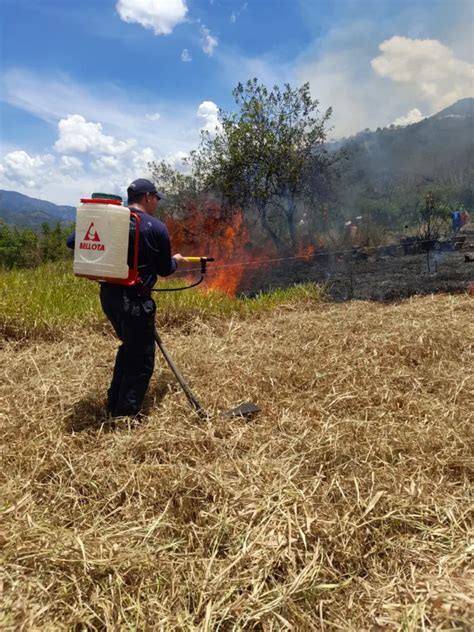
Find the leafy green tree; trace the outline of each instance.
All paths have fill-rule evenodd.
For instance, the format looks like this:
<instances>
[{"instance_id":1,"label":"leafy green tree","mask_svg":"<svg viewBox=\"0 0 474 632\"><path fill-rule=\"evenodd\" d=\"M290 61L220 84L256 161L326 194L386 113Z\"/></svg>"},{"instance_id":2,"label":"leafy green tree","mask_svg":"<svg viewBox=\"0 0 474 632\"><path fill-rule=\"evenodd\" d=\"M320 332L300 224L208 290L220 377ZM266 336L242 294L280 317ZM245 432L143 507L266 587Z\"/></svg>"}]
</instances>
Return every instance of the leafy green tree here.
<instances>
[{"instance_id":1,"label":"leafy green tree","mask_svg":"<svg viewBox=\"0 0 474 632\"><path fill-rule=\"evenodd\" d=\"M30 228L21 229L4 224L0 224L0 265L8 269L15 267L30 267L39 264L38 239L38 235Z\"/></svg>"},{"instance_id":2,"label":"leafy green tree","mask_svg":"<svg viewBox=\"0 0 474 632\"><path fill-rule=\"evenodd\" d=\"M286 250L289 243L295 251L297 247L297 226L298 212L304 200L314 197L316 180L309 177L311 170L327 171L329 160L321 148L326 138L326 126L331 114L330 108L320 117L318 110L318 101L312 99L308 83L294 90L287 83L282 91L277 85L270 90L254 78L245 84L239 83L232 93L238 108L237 113L219 111L219 125L214 135L204 131L199 149L191 154L190 163L202 190L212 191L231 207L240 207L257 220L261 227L271 239L278 250Z\"/></svg>"},{"instance_id":3,"label":"leafy green tree","mask_svg":"<svg viewBox=\"0 0 474 632\"><path fill-rule=\"evenodd\" d=\"M39 233L30 228L20 228L11 226L0 221L0 266L8 269L15 268L33 267L47 261L57 261L71 258L72 254L65 244L67 236L72 232L73 227L62 227L59 223L52 229L46 222L42 226Z\"/></svg>"},{"instance_id":4,"label":"leafy green tree","mask_svg":"<svg viewBox=\"0 0 474 632\"><path fill-rule=\"evenodd\" d=\"M39 238L40 248L40 257L43 262L50 261L56 261L64 259L68 256L68 250L65 243L69 228L64 230L58 222L53 229L47 222L42 222Z\"/></svg>"},{"instance_id":5,"label":"leafy green tree","mask_svg":"<svg viewBox=\"0 0 474 632\"><path fill-rule=\"evenodd\" d=\"M425 194L423 203L419 208L419 224L418 233L421 239L429 245L431 241L439 239L444 229L446 229L449 216L449 208L443 203L439 194L430 191Z\"/></svg>"}]
</instances>

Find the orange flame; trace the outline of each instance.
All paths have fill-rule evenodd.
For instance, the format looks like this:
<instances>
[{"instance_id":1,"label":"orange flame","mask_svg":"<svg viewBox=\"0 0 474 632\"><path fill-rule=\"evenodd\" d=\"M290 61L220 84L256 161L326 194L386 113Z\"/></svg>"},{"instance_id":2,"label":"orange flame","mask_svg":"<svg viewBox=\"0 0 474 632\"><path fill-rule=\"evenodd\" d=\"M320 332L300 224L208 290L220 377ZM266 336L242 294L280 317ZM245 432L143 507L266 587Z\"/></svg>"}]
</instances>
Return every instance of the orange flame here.
<instances>
[{"instance_id":1,"label":"orange flame","mask_svg":"<svg viewBox=\"0 0 474 632\"><path fill-rule=\"evenodd\" d=\"M316 247L313 245L305 245L307 246L302 246L298 249L297 254L297 256L307 262L311 261L314 256L316 252Z\"/></svg>"},{"instance_id":2,"label":"orange flame","mask_svg":"<svg viewBox=\"0 0 474 632\"><path fill-rule=\"evenodd\" d=\"M255 246L252 242L249 230L241 210L232 210L224 209L217 203L208 201L204 206L190 205L186 217L181 220L174 218L165 218L165 222L169 230L174 252L180 252L184 256L209 256L214 257L216 261L208 266L208 272L206 280L206 288L220 290L232 295L236 294L245 274L247 280L253 269L250 264L258 259L267 258L272 254L270 249Z\"/></svg>"}]
</instances>

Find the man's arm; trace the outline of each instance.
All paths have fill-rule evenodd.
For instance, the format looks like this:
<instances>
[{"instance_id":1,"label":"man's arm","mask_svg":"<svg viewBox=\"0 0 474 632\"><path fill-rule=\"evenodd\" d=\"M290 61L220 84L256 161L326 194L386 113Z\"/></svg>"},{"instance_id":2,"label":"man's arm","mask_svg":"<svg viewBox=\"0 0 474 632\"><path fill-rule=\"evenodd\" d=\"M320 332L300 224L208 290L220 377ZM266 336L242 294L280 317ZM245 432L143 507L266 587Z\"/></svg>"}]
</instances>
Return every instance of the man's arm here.
<instances>
[{"instance_id":1,"label":"man's arm","mask_svg":"<svg viewBox=\"0 0 474 632\"><path fill-rule=\"evenodd\" d=\"M171 256L171 247L169 235L167 228L161 221L160 224L154 232L155 242L157 252L155 262L156 270L157 274L163 277L169 276L177 270L177 259Z\"/></svg>"}]
</instances>

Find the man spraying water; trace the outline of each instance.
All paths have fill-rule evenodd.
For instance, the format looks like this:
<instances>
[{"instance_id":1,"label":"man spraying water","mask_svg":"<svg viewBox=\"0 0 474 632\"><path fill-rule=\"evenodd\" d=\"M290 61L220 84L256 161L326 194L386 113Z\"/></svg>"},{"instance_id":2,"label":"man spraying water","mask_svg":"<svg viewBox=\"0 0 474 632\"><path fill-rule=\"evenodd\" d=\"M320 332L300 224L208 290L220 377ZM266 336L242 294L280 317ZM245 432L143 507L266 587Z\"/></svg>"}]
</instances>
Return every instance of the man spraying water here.
<instances>
[{"instance_id":1,"label":"man spraying water","mask_svg":"<svg viewBox=\"0 0 474 632\"><path fill-rule=\"evenodd\" d=\"M151 291L159 276L166 277L175 272L179 261L185 260L179 253L172 256L168 231L164 223L154 217L162 195L151 181L144 179L136 179L127 188L129 213L124 215L127 222L125 228L127 241L123 261L126 271L116 278L107 273L82 274L100 281L100 301L104 312L122 343L118 350L111 383L107 395L107 411L112 417L135 416L141 411L145 395L154 370L155 354L155 319L156 305L151 296ZM90 249L94 246L93 254L102 255L97 250L101 232L95 224L100 222L100 211L94 224L89 218L84 225L86 229L84 235L79 234L79 210L75 233L69 236L67 242L68 247L75 249L75 273L81 272L80 261L76 265L76 254L82 246L81 255L90 254ZM100 200L82 200L95 209ZM120 227L117 220L115 234L119 234ZM112 240L110 248L121 246Z\"/></svg>"}]
</instances>

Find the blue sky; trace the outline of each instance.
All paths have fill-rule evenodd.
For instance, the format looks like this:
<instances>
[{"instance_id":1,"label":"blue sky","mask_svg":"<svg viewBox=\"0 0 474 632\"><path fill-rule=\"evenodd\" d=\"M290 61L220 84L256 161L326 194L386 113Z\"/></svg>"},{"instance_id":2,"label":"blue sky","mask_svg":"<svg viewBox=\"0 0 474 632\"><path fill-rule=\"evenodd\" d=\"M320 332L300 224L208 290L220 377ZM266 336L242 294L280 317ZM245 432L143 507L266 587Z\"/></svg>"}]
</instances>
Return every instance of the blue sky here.
<instances>
[{"instance_id":1,"label":"blue sky","mask_svg":"<svg viewBox=\"0 0 474 632\"><path fill-rule=\"evenodd\" d=\"M130 180L147 174L147 162L164 158L180 168L182 158L199 143L200 129L215 129L217 108L233 108L231 92L236 83L254 77L269 85L287 82L296 87L307 81L322 110L333 106L331 137L339 138L367 128L414 122L474 93L473 37L474 27L474 4L467 0L85 0L0 0L1 42L0 114L1 118L0 187L71 206L96 189L123 194Z\"/></svg>"}]
</instances>

